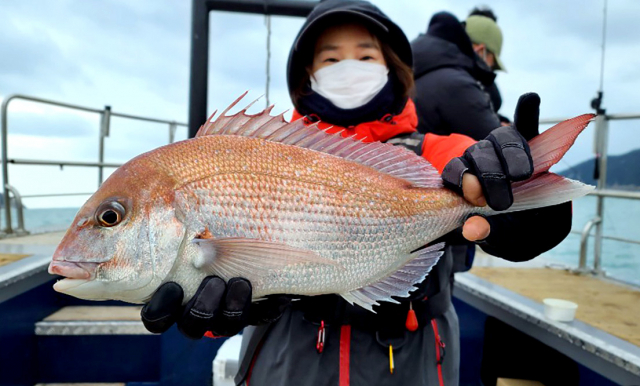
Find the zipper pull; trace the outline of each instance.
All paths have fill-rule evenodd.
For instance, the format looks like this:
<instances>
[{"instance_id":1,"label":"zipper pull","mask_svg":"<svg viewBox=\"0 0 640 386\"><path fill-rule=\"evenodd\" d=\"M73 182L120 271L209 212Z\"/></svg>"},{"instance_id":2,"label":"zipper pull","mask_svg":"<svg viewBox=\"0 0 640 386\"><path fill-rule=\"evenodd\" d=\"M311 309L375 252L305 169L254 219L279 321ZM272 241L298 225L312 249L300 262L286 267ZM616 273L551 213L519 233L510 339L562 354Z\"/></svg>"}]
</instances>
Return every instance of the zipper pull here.
<instances>
[{"instance_id":1,"label":"zipper pull","mask_svg":"<svg viewBox=\"0 0 640 386\"><path fill-rule=\"evenodd\" d=\"M323 352L325 337L325 325L323 319L318 329L317 341L316 348L319 354Z\"/></svg>"},{"instance_id":2,"label":"zipper pull","mask_svg":"<svg viewBox=\"0 0 640 386\"><path fill-rule=\"evenodd\" d=\"M394 370L394 365L393 350L393 346L391 345L389 345L389 363L390 373L393 374Z\"/></svg>"},{"instance_id":3,"label":"zipper pull","mask_svg":"<svg viewBox=\"0 0 640 386\"><path fill-rule=\"evenodd\" d=\"M408 331L413 332L417 330L418 328L418 323L417 318L415 312L412 307L412 302L410 302L410 308L407 315L406 323L405 325Z\"/></svg>"}]
</instances>

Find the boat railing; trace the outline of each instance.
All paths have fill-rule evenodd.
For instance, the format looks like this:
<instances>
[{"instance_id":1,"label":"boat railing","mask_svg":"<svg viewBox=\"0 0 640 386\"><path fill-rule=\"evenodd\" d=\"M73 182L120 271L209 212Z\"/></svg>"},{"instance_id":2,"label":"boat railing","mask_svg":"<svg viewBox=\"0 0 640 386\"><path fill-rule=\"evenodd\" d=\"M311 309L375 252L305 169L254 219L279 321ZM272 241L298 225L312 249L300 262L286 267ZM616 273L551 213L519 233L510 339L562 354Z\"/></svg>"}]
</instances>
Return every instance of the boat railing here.
<instances>
[{"instance_id":1,"label":"boat railing","mask_svg":"<svg viewBox=\"0 0 640 386\"><path fill-rule=\"evenodd\" d=\"M91 167L98 169L98 187L102 184L104 176L104 168L113 168L118 167L122 164L104 162L105 140L109 135L110 130L111 118L116 117L146 122L168 125L168 143L174 143L177 127L189 127L186 123L120 113L112 111L110 106L105 106L104 109L100 109L55 101L25 95L15 94L6 97L2 102L1 111L2 118L1 123L1 143L4 210L4 228L0 233L0 237L9 237L25 235L29 233L24 227L24 206L21 201L25 198L75 196L89 195L93 193L77 192L46 194L20 195L17 189L9 183L9 164L20 165ZM53 106L100 115L98 154L98 162L80 162L71 160L65 161L9 158L8 151L9 144L8 111L9 104L15 100L21 100ZM14 230L11 209L13 205L16 209L17 217L17 226Z\"/></svg>"},{"instance_id":2,"label":"boat railing","mask_svg":"<svg viewBox=\"0 0 640 386\"><path fill-rule=\"evenodd\" d=\"M578 274L594 274L600 276L606 274L602 268L602 240L606 239L621 242L640 245L640 240L612 236L603 234L604 204L604 198L616 198L636 200L640 200L640 191L629 191L606 188L608 143L609 135L609 122L619 120L640 120L640 114L600 114L595 119L595 129L594 152L596 154L597 188L588 194L596 197L596 214L585 225L581 231L572 230L571 233L580 235L580 250L578 267L572 271ZM594 254L593 267L587 267L588 238L595 227ZM566 120L564 119L548 119L540 120L540 124L554 124Z\"/></svg>"},{"instance_id":3,"label":"boat railing","mask_svg":"<svg viewBox=\"0 0 640 386\"><path fill-rule=\"evenodd\" d=\"M28 233L24 226L22 198L33 198L88 195L93 194L76 192L48 194L20 195L15 187L10 186L8 164L51 166L66 166L99 168L98 186L102 183L104 167L113 168L121 164L104 162L105 138L109 136L111 118L116 117L168 125L169 143L174 142L177 127L188 127L185 123L113 112L109 106L99 109L38 98L30 96L15 94L4 99L1 109L2 118L1 122L3 189L5 217L4 215L5 227L0 233L0 237L7 237L23 235ZM17 99L91 113L100 115L98 162L61 161L8 158L8 107L10 102ZM589 194L597 197L597 208L595 216L587 222L581 231L574 230L570 232L580 235L580 257L576 273L590 273L598 275L604 274L602 267L602 240L604 239L640 245L640 240L612 236L603 234L604 198L616 198L640 200L640 192L611 189L606 189L607 145L608 140L609 122L617 120L640 120L640 114L602 114L596 117L594 150L597 155L597 165L599 172L597 188ZM587 267L588 241L594 228L594 267ZM11 208L13 203L17 212L17 228L13 228ZM540 124L552 124L560 122L565 119L542 119Z\"/></svg>"}]
</instances>

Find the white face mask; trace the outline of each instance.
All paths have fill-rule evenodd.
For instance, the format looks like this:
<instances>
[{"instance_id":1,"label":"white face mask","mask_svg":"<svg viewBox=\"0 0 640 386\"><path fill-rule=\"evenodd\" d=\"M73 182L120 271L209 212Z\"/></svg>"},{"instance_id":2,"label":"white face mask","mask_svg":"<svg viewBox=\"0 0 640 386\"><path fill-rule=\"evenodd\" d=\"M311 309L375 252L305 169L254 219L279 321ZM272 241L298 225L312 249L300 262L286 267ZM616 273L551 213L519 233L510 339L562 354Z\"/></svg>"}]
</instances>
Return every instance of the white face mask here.
<instances>
[{"instance_id":1,"label":"white face mask","mask_svg":"<svg viewBox=\"0 0 640 386\"><path fill-rule=\"evenodd\" d=\"M373 99L380 91L384 87L388 80L388 68L382 64L365 62L357 60L347 59L320 69L315 72L311 78L311 89L330 101L336 106L343 109L353 109L364 105Z\"/></svg>"}]
</instances>

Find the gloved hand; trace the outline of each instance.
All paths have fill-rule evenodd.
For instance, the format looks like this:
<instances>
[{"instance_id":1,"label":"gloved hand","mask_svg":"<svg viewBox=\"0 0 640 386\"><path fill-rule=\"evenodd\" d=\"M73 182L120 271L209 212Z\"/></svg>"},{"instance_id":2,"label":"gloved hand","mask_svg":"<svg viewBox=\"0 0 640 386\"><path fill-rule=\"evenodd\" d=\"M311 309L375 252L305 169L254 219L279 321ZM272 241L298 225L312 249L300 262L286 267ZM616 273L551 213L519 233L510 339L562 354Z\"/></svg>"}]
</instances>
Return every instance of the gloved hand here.
<instances>
[{"instance_id":1,"label":"gloved hand","mask_svg":"<svg viewBox=\"0 0 640 386\"><path fill-rule=\"evenodd\" d=\"M512 205L513 199L511 183L528 179L533 174L533 164L527 140L533 138L538 133L539 111L540 97L534 93L529 93L521 96L517 104L513 125L499 128L492 131L486 139L480 141L467 149L462 157L454 158L445 166L442 176L445 186L464 196L471 203L481 207L487 204L494 210L506 210ZM463 228L463 236L471 241L476 241L486 238L489 234L489 224L483 217L475 216L467 220Z\"/></svg>"},{"instance_id":2,"label":"gloved hand","mask_svg":"<svg viewBox=\"0 0 640 386\"><path fill-rule=\"evenodd\" d=\"M291 301L287 296L274 296L252 304L252 286L248 280L241 278L231 278L228 283L216 276L208 276L202 282L195 294L186 305L182 307L183 291L181 286L173 282L168 282L160 286L151 299L142 309L141 317L146 329L154 333L161 333L167 330L175 323L183 334L192 339L200 339L206 331L210 331L217 336L233 336L248 325L255 325L267 323L278 319Z\"/></svg>"}]
</instances>

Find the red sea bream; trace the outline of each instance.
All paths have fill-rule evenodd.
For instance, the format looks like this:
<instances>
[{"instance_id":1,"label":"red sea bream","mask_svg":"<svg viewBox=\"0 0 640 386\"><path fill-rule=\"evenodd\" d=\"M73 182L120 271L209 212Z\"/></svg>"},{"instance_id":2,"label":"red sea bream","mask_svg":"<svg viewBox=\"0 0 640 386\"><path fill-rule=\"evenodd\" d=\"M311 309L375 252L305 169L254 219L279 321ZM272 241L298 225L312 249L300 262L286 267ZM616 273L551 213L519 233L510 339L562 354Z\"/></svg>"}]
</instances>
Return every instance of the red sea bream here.
<instances>
[{"instance_id":1,"label":"red sea bream","mask_svg":"<svg viewBox=\"0 0 640 386\"><path fill-rule=\"evenodd\" d=\"M495 214L489 207L475 207L442 186L439 174L426 160L403 148L381 143L366 143L325 132L299 121L288 123L280 116L270 116L269 109L255 115L246 115L245 110L229 117L225 113L204 125L195 138L164 146L136 157L115 171L81 208L56 251L48 271L67 277L54 285L55 290L80 298L97 300L114 299L135 303L144 303L163 282L175 281L185 289L185 303L193 294L204 277L213 274L223 278L244 277L252 282L254 299L277 293L308 295L335 293L368 309L380 301L395 301L391 296L406 297L425 277L441 255L442 243L425 247L432 241L460 226L470 213ZM514 203L508 212L558 204L585 195L592 187L547 172L548 168L562 157L594 115L582 115L557 125L530 141L535 170L533 178L513 185Z\"/></svg>"}]
</instances>

